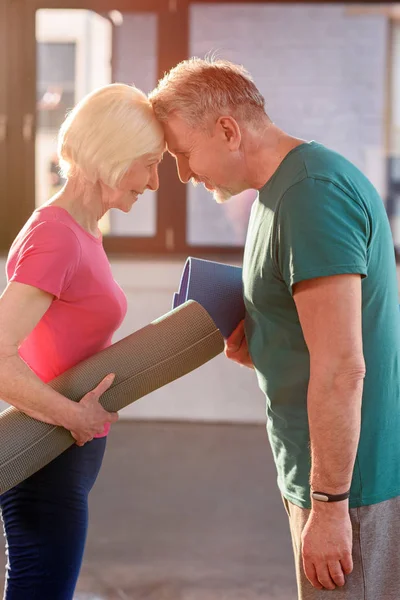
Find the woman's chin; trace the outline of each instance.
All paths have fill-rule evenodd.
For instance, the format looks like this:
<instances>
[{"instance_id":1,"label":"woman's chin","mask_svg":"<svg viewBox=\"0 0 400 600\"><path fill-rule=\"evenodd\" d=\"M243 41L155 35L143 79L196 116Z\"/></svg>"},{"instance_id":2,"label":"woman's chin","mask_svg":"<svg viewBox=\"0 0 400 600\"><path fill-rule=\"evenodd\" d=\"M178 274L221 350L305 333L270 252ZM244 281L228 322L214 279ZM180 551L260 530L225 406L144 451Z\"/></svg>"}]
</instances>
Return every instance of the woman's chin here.
<instances>
[{"instance_id":1,"label":"woman's chin","mask_svg":"<svg viewBox=\"0 0 400 600\"><path fill-rule=\"evenodd\" d=\"M137 201L138 199L138 195L130 194L125 197L123 201L119 203L120 204L116 207L120 210L125 213L129 213L133 206Z\"/></svg>"}]
</instances>

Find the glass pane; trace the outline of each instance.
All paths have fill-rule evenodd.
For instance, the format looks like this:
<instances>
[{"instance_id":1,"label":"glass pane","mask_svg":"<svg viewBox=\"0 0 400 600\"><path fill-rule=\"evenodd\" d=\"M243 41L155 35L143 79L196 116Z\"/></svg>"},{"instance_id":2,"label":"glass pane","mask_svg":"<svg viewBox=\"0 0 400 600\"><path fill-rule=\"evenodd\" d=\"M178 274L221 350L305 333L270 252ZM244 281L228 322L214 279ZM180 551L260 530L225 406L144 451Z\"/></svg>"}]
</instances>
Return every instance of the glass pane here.
<instances>
[{"instance_id":1,"label":"glass pane","mask_svg":"<svg viewBox=\"0 0 400 600\"><path fill-rule=\"evenodd\" d=\"M249 70L266 101L267 112L277 125L292 135L307 139L314 139L343 154L365 172L384 197L386 181L386 161L384 144L385 128L385 99L386 53L388 37L387 19L382 13L363 14L361 4L358 13L345 4L295 4L277 3L253 4L244 2L237 4L192 4L190 10L190 55L202 57L213 55L243 65ZM231 214L227 206L215 206L211 195L207 195L202 185L190 190L188 197L188 237L202 244L219 244L221 239L230 240L232 236ZM245 227L243 216L242 233Z\"/></svg>"},{"instance_id":2,"label":"glass pane","mask_svg":"<svg viewBox=\"0 0 400 600\"><path fill-rule=\"evenodd\" d=\"M36 190L36 207L46 202L64 183L59 174L56 151L57 132L67 113L83 96L98 87L115 81L135 85L147 93L155 87L157 79L157 16L151 13L137 14L112 11L106 15L79 9L41 9L36 12L37 70ZM103 234L146 237L153 237L156 233L157 194L147 191L128 215L116 210L110 211L100 223Z\"/></svg>"},{"instance_id":3,"label":"glass pane","mask_svg":"<svg viewBox=\"0 0 400 600\"><path fill-rule=\"evenodd\" d=\"M240 247L244 245L251 206L257 194L256 190L248 190L236 196L224 204L217 204L210 193L201 185L194 187L191 183L188 187L187 241L188 245L225 246Z\"/></svg>"},{"instance_id":4,"label":"glass pane","mask_svg":"<svg viewBox=\"0 0 400 600\"><path fill-rule=\"evenodd\" d=\"M392 105L392 127L393 125L392 134L392 152L395 154L400 156L400 23L395 22L394 26L393 47L393 72L392 77L393 83L391 103Z\"/></svg>"},{"instance_id":5,"label":"glass pane","mask_svg":"<svg viewBox=\"0 0 400 600\"><path fill-rule=\"evenodd\" d=\"M392 55L393 62L392 69L391 112L392 121L390 132L391 136L390 143L390 156L388 160L388 167L387 171L388 175L387 182L388 202L387 206L395 245L399 254L400 250L400 23L393 22L394 29Z\"/></svg>"}]
</instances>

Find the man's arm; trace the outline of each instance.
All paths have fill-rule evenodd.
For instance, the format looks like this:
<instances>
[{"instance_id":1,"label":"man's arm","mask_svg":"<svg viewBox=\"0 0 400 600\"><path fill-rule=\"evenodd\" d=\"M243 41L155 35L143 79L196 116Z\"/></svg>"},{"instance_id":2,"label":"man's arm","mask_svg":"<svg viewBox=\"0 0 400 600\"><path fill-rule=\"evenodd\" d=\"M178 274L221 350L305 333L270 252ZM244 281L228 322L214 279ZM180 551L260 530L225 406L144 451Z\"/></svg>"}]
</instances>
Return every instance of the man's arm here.
<instances>
[{"instance_id":1,"label":"man's arm","mask_svg":"<svg viewBox=\"0 0 400 600\"><path fill-rule=\"evenodd\" d=\"M324 277L300 282L294 286L294 297L301 325L310 356L310 377L307 402L311 447L311 468L310 481L313 490L337 494L347 492L350 487L360 432L362 390L365 371L362 343L361 295L361 276L352 274ZM344 582L343 574L350 571L349 554L351 550L351 539L349 544L348 501L329 504L313 501L311 517L305 533L303 555L306 574L314 586L320 584L329 588L333 582L341 586ZM331 524L343 541L332 533L332 544L323 543L324 536L319 535L318 526L324 527L329 539Z\"/></svg>"},{"instance_id":2,"label":"man's arm","mask_svg":"<svg viewBox=\"0 0 400 600\"><path fill-rule=\"evenodd\" d=\"M362 394L365 371L362 342L361 307L361 279L359 275L339 275L300 282L295 286L294 297L303 333L310 355L310 378L308 392L308 413L310 432L312 461L311 480L312 488L334 494L346 492L350 487L360 431L361 407Z\"/></svg>"}]
</instances>

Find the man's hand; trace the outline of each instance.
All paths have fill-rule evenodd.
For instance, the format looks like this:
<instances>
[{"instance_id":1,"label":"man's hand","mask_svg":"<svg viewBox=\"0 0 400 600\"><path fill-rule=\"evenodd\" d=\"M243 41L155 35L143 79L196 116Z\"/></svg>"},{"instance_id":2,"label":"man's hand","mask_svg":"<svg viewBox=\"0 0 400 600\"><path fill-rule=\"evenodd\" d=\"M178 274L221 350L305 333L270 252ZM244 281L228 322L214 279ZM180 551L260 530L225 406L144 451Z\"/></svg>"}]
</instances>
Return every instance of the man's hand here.
<instances>
[{"instance_id":1,"label":"man's hand","mask_svg":"<svg viewBox=\"0 0 400 600\"><path fill-rule=\"evenodd\" d=\"M255 368L249 354L246 337L245 338L244 320L242 320L227 340L225 344L225 356L241 365L251 368Z\"/></svg>"},{"instance_id":2,"label":"man's hand","mask_svg":"<svg viewBox=\"0 0 400 600\"><path fill-rule=\"evenodd\" d=\"M319 507L313 507L308 521L303 531L302 538L302 549L303 565L306 577L315 588L333 590L337 586L342 587L345 583L345 576L351 573L353 569L352 550L352 530L347 501L337 503L323 504Z\"/></svg>"}]
</instances>

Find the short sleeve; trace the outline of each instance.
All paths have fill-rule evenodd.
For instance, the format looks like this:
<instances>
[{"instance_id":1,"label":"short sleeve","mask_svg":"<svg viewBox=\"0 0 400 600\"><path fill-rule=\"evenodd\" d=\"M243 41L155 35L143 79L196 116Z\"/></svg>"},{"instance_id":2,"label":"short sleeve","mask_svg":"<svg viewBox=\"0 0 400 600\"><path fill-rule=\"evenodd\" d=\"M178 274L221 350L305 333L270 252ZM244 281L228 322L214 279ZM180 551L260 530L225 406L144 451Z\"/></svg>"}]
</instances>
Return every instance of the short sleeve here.
<instances>
[{"instance_id":1,"label":"short sleeve","mask_svg":"<svg viewBox=\"0 0 400 600\"><path fill-rule=\"evenodd\" d=\"M70 228L64 224L56 221L45 221L37 225L26 233L19 244L14 269L9 280L34 286L53 295L59 299L64 291L68 288L77 269L81 258L81 250L79 240Z\"/></svg>"},{"instance_id":2,"label":"short sleeve","mask_svg":"<svg viewBox=\"0 0 400 600\"><path fill-rule=\"evenodd\" d=\"M363 206L332 182L308 178L291 187L284 195L277 210L276 245L276 255L280 274L292 294L293 285L303 280L332 275L357 273L367 277L367 250L369 235L369 221L367 213Z\"/></svg>"}]
</instances>

